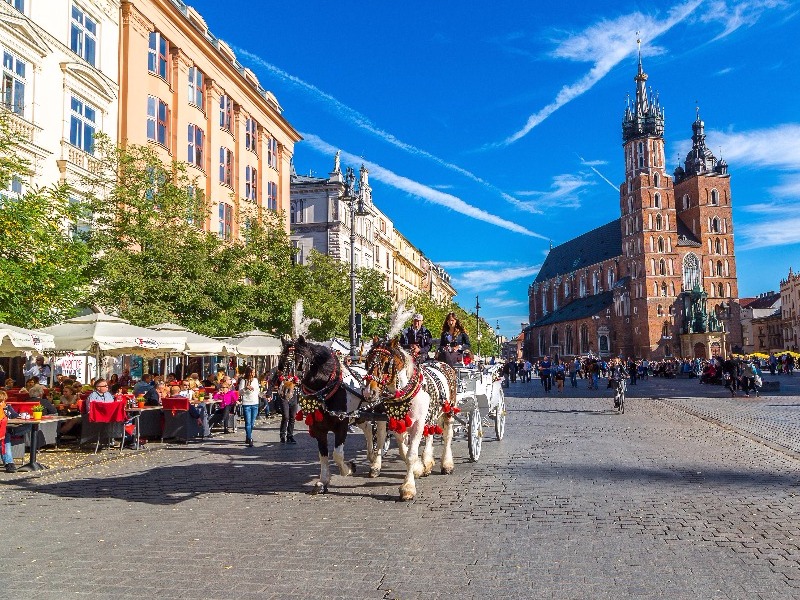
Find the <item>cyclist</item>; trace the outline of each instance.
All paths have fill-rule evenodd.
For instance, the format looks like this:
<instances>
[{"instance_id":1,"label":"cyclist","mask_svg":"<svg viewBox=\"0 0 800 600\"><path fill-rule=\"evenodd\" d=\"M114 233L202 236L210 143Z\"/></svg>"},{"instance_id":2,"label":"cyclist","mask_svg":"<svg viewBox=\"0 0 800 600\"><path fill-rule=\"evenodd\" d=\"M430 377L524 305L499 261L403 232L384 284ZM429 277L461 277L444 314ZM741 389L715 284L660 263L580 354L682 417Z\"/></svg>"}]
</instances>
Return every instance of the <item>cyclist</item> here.
<instances>
[{"instance_id":1,"label":"cyclist","mask_svg":"<svg viewBox=\"0 0 800 600\"><path fill-rule=\"evenodd\" d=\"M614 400L614 408L619 408L620 404L620 394L625 392L626 371L625 367L620 359L613 359L609 366L609 375L607 388L613 388L615 393Z\"/></svg>"}]
</instances>

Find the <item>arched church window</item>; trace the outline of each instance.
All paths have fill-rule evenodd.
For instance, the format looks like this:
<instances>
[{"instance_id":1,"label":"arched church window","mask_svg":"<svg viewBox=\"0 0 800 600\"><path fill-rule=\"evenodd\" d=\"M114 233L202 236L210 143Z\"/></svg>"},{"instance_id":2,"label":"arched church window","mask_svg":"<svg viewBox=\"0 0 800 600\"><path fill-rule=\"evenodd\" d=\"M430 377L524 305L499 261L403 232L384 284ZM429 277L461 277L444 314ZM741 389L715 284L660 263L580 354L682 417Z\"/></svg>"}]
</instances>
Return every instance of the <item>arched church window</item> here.
<instances>
[{"instance_id":1,"label":"arched church window","mask_svg":"<svg viewBox=\"0 0 800 600\"><path fill-rule=\"evenodd\" d=\"M644 165L644 147L643 142L639 142L637 148L637 157L638 167L643 169Z\"/></svg>"},{"instance_id":2,"label":"arched church window","mask_svg":"<svg viewBox=\"0 0 800 600\"><path fill-rule=\"evenodd\" d=\"M723 276L723 265L721 260L716 261L716 275L719 276Z\"/></svg>"},{"instance_id":3,"label":"arched church window","mask_svg":"<svg viewBox=\"0 0 800 600\"><path fill-rule=\"evenodd\" d=\"M714 242L714 250L716 254L721 254L721 247L720 240L718 237Z\"/></svg>"},{"instance_id":4,"label":"arched church window","mask_svg":"<svg viewBox=\"0 0 800 600\"><path fill-rule=\"evenodd\" d=\"M565 329L565 355L573 355L573 343L572 326L568 324Z\"/></svg>"},{"instance_id":5,"label":"arched church window","mask_svg":"<svg viewBox=\"0 0 800 600\"><path fill-rule=\"evenodd\" d=\"M663 323L662 328L662 338L668 338L669 336L670 328L670 324L668 321Z\"/></svg>"},{"instance_id":6,"label":"arched church window","mask_svg":"<svg viewBox=\"0 0 800 600\"><path fill-rule=\"evenodd\" d=\"M556 311L558 308L558 287L554 285L553 292L553 296L552 301L553 311Z\"/></svg>"},{"instance_id":7,"label":"arched church window","mask_svg":"<svg viewBox=\"0 0 800 600\"><path fill-rule=\"evenodd\" d=\"M551 345L556 346L559 344L559 335L558 330L555 326L552 331L551 338Z\"/></svg>"},{"instance_id":8,"label":"arched church window","mask_svg":"<svg viewBox=\"0 0 800 600\"><path fill-rule=\"evenodd\" d=\"M655 229L659 231L662 230L662 225L663 223L662 218L660 214L657 214L655 220Z\"/></svg>"},{"instance_id":9,"label":"arched church window","mask_svg":"<svg viewBox=\"0 0 800 600\"><path fill-rule=\"evenodd\" d=\"M615 278L614 268L609 268L607 275L608 289L610 290L613 286Z\"/></svg>"},{"instance_id":10,"label":"arched church window","mask_svg":"<svg viewBox=\"0 0 800 600\"><path fill-rule=\"evenodd\" d=\"M633 200L632 196L627 197L627 201L628 213L632 213L633 211Z\"/></svg>"},{"instance_id":11,"label":"arched church window","mask_svg":"<svg viewBox=\"0 0 800 600\"><path fill-rule=\"evenodd\" d=\"M718 297L724 297L724 292L723 285L721 282L717 287Z\"/></svg>"},{"instance_id":12,"label":"arched church window","mask_svg":"<svg viewBox=\"0 0 800 600\"><path fill-rule=\"evenodd\" d=\"M663 282L661 286L661 296L663 297L667 297L667 286L666 282Z\"/></svg>"},{"instance_id":13,"label":"arched church window","mask_svg":"<svg viewBox=\"0 0 800 600\"><path fill-rule=\"evenodd\" d=\"M588 328L586 324L582 324L580 328L579 350L581 354L586 354L589 350L589 339Z\"/></svg>"},{"instance_id":14,"label":"arched church window","mask_svg":"<svg viewBox=\"0 0 800 600\"><path fill-rule=\"evenodd\" d=\"M658 247L658 251L659 253L663 253L665 249L664 243L664 239L661 237L659 237L657 247Z\"/></svg>"},{"instance_id":15,"label":"arched church window","mask_svg":"<svg viewBox=\"0 0 800 600\"><path fill-rule=\"evenodd\" d=\"M654 200L653 204L655 208L661 208L661 197L660 193L656 192L654 196Z\"/></svg>"},{"instance_id":16,"label":"arched church window","mask_svg":"<svg viewBox=\"0 0 800 600\"><path fill-rule=\"evenodd\" d=\"M582 297L586 296L586 279L585 275L581 275L579 285L579 289L580 297Z\"/></svg>"},{"instance_id":17,"label":"arched church window","mask_svg":"<svg viewBox=\"0 0 800 600\"><path fill-rule=\"evenodd\" d=\"M690 198L688 194L683 195L683 209L685 210L689 208L690 206Z\"/></svg>"},{"instance_id":18,"label":"arched church window","mask_svg":"<svg viewBox=\"0 0 800 600\"><path fill-rule=\"evenodd\" d=\"M659 316L659 317L663 316L663 307L660 303L657 307L657 316Z\"/></svg>"},{"instance_id":19,"label":"arched church window","mask_svg":"<svg viewBox=\"0 0 800 600\"><path fill-rule=\"evenodd\" d=\"M600 281L600 276L598 272L595 272L593 275L592 288L593 286L593 294L597 294L599 293Z\"/></svg>"},{"instance_id":20,"label":"arched church window","mask_svg":"<svg viewBox=\"0 0 800 600\"><path fill-rule=\"evenodd\" d=\"M570 284L568 279L564 283L564 294L565 298L570 296Z\"/></svg>"},{"instance_id":21,"label":"arched church window","mask_svg":"<svg viewBox=\"0 0 800 600\"><path fill-rule=\"evenodd\" d=\"M712 189L711 192L711 204L714 205L718 205L719 203L719 193L716 189Z\"/></svg>"},{"instance_id":22,"label":"arched church window","mask_svg":"<svg viewBox=\"0 0 800 600\"><path fill-rule=\"evenodd\" d=\"M660 177L658 172L655 172L653 178L653 183L654 187L660 187Z\"/></svg>"},{"instance_id":23,"label":"arched church window","mask_svg":"<svg viewBox=\"0 0 800 600\"><path fill-rule=\"evenodd\" d=\"M664 259L660 259L659 264L659 274L663 276L666 275L666 263Z\"/></svg>"},{"instance_id":24,"label":"arched church window","mask_svg":"<svg viewBox=\"0 0 800 600\"><path fill-rule=\"evenodd\" d=\"M713 233L720 233L720 221L718 217L713 217L710 222L710 231Z\"/></svg>"}]
</instances>

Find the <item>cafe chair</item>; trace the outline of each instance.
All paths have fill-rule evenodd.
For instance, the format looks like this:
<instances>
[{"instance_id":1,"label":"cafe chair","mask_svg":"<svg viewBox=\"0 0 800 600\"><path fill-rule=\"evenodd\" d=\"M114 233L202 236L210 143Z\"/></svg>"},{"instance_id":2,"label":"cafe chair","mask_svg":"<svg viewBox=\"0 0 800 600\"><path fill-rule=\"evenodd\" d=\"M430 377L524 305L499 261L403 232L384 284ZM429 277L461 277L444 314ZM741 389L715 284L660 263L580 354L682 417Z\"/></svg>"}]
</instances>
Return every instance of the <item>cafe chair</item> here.
<instances>
[{"instance_id":1,"label":"cafe chair","mask_svg":"<svg viewBox=\"0 0 800 600\"><path fill-rule=\"evenodd\" d=\"M110 445L115 438L121 438L120 449L120 454L124 446L124 425L126 421L125 400L109 402L88 402L88 419L84 418L81 433L80 445L92 441L96 441L95 455L97 453L102 441L107 441Z\"/></svg>"},{"instance_id":2,"label":"cafe chair","mask_svg":"<svg viewBox=\"0 0 800 600\"><path fill-rule=\"evenodd\" d=\"M162 441L165 439L174 439L186 443L190 440L202 434L202 427L198 425L197 419L191 416L189 412L189 402L188 398L182 397L167 397L162 399L162 412L164 419L162 435Z\"/></svg>"}]
</instances>

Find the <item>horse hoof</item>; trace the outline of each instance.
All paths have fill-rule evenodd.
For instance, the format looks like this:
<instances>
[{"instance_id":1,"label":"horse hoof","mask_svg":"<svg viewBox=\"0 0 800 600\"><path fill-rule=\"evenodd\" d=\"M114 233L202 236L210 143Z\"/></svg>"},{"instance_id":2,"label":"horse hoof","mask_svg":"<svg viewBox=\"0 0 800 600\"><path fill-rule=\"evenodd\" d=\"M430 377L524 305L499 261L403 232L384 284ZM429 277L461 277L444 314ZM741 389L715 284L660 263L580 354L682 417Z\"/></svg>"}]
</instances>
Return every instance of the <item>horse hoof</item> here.
<instances>
[{"instance_id":1,"label":"horse hoof","mask_svg":"<svg viewBox=\"0 0 800 600\"><path fill-rule=\"evenodd\" d=\"M441 470L441 474L445 475L449 475L452 474L453 470L454 470L453 467L448 468L442 467Z\"/></svg>"},{"instance_id":2,"label":"horse hoof","mask_svg":"<svg viewBox=\"0 0 800 600\"><path fill-rule=\"evenodd\" d=\"M400 500L404 502L410 501L414 499L415 495L416 494L410 491L401 491L400 496Z\"/></svg>"},{"instance_id":3,"label":"horse hoof","mask_svg":"<svg viewBox=\"0 0 800 600\"><path fill-rule=\"evenodd\" d=\"M380 473L380 469L376 469L374 468L369 470L369 477L372 478L376 478L378 477Z\"/></svg>"},{"instance_id":4,"label":"horse hoof","mask_svg":"<svg viewBox=\"0 0 800 600\"><path fill-rule=\"evenodd\" d=\"M356 465L355 461L350 461L351 474L355 474L357 469L356 470Z\"/></svg>"},{"instance_id":5,"label":"horse hoof","mask_svg":"<svg viewBox=\"0 0 800 600\"><path fill-rule=\"evenodd\" d=\"M321 493L327 493L328 489L327 485L317 484L315 484L311 491L312 496L313 495L317 495Z\"/></svg>"}]
</instances>

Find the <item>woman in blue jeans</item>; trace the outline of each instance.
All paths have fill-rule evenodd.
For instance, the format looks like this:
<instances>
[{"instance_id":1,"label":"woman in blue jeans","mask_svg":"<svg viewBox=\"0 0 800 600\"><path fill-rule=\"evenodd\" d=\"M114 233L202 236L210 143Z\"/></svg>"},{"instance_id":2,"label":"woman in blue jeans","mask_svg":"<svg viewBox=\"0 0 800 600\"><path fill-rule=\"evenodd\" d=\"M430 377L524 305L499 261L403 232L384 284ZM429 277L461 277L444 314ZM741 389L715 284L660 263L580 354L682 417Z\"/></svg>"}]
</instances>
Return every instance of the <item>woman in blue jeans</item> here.
<instances>
[{"instance_id":1,"label":"woman in blue jeans","mask_svg":"<svg viewBox=\"0 0 800 600\"><path fill-rule=\"evenodd\" d=\"M239 397L245 422L246 442L247 446L253 447L252 432L256 417L258 413L259 405L260 386L258 380L254 375L252 367L246 366L238 384Z\"/></svg>"}]
</instances>

